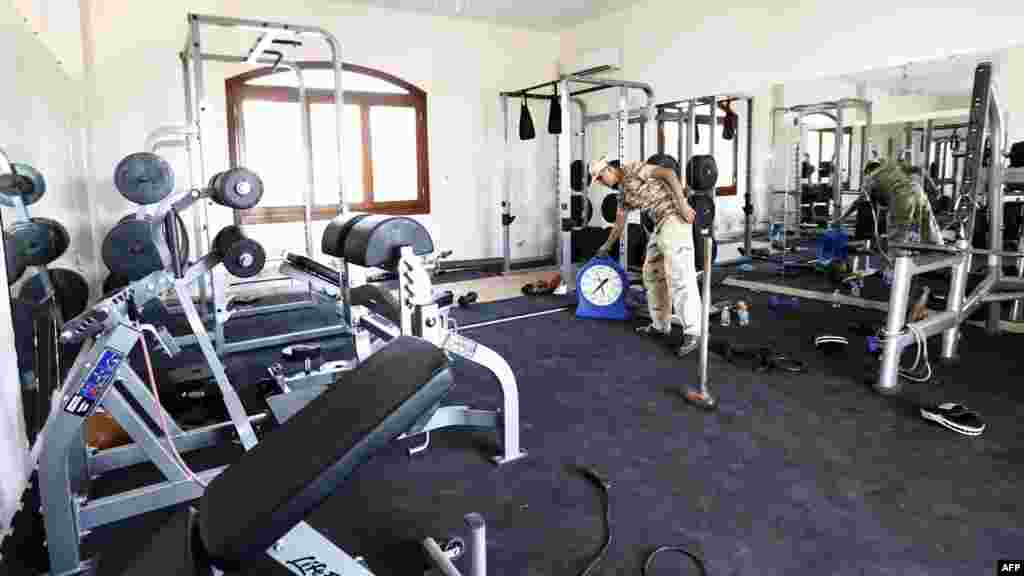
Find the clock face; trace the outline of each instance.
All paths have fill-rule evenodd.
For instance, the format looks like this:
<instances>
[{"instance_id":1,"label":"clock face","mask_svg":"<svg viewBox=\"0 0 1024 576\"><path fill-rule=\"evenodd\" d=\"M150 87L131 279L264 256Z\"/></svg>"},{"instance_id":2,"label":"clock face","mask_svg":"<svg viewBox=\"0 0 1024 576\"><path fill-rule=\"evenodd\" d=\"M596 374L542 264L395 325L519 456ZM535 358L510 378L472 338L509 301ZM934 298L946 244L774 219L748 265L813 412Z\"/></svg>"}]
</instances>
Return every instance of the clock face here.
<instances>
[{"instance_id":1,"label":"clock face","mask_svg":"<svg viewBox=\"0 0 1024 576\"><path fill-rule=\"evenodd\" d=\"M606 265L595 265L588 268L582 275L580 282L580 290L583 297L592 304L598 306L607 306L618 300L624 288L620 276L614 268Z\"/></svg>"}]
</instances>

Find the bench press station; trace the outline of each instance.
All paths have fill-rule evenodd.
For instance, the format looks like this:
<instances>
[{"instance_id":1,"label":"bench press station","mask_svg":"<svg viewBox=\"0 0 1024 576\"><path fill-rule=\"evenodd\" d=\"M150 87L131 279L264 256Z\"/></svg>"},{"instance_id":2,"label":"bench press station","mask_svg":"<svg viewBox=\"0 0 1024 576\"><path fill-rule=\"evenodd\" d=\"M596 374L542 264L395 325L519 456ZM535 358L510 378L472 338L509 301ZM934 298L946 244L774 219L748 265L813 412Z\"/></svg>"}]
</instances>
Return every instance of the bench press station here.
<instances>
[{"instance_id":1,"label":"bench press station","mask_svg":"<svg viewBox=\"0 0 1024 576\"><path fill-rule=\"evenodd\" d=\"M407 435L424 434L427 442L409 451L413 453L426 449L430 430L455 426L501 429L501 453L492 459L498 465L521 459L527 454L520 448L518 388L514 374L504 359L493 350L457 333L447 312L455 300L452 291L434 291L424 256L434 252L433 241L425 227L411 218L360 214L338 217L327 226L322 239L322 252L358 266L378 268L397 273L399 284L398 301L386 290L370 284L348 291L357 362L370 358L382 346L401 335L420 337L453 354L482 366L494 375L501 388L503 403L501 411L476 410L465 406L445 406L434 412L431 419L412 428ZM332 362L314 371L307 360L307 370L289 376L277 365L270 370L281 393L266 398L277 420L285 419L322 392L352 368L352 362ZM341 279L338 272L309 259L292 256L281 264L280 271L297 280L310 283L322 294L335 298L340 293Z\"/></svg>"},{"instance_id":2,"label":"bench press station","mask_svg":"<svg viewBox=\"0 0 1024 576\"><path fill-rule=\"evenodd\" d=\"M346 479L402 433L430 416L455 384L445 352L423 339L399 336L351 371L346 386L333 386L324 391L212 481L195 507L175 514L122 576L209 576L227 571L244 573L245 562L265 553L294 574L328 576L373 576L361 560L351 557L302 519L329 497L338 497ZM471 513L465 518L471 532L466 551L470 562L469 575L486 575L485 528L481 516ZM429 537L421 542L430 559L448 576L460 576L450 557ZM374 388L372 404L353 404L347 390L349 386ZM330 422L331 434L324 434L324 422Z\"/></svg>"}]
</instances>

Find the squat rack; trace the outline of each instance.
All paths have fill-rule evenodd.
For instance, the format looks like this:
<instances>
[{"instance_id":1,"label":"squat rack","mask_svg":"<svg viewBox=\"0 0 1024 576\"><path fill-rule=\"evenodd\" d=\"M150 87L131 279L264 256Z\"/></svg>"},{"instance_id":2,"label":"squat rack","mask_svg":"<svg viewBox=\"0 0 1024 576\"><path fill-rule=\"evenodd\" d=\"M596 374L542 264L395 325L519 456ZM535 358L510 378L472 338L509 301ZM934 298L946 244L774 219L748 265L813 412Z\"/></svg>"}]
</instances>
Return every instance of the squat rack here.
<instances>
[{"instance_id":1,"label":"squat rack","mask_svg":"<svg viewBox=\"0 0 1024 576\"><path fill-rule=\"evenodd\" d=\"M309 110L301 69L298 65L280 57L279 45L292 45L301 38L317 38L328 46L334 78L338 174L339 216L347 213L343 175L343 119L344 93L342 83L343 70L341 45L332 33L320 27L285 24L266 21L194 14L187 15L189 30L184 47L180 54L184 84L186 129L174 134L182 139L188 158L190 187L202 188L207 180L206 159L203 148L210 110L207 102L205 62L214 62L273 66L292 70L298 77L299 83L302 137L308 190L305 203L306 243L307 250L311 249L310 225L313 196L312 149ZM339 268L341 290L339 294L338 313L342 321L330 326L227 343L223 328L230 318L257 315L308 307L313 301L254 307L235 312L228 309L227 289L228 284L227 271L218 268L212 271L212 281L200 283L200 296L203 310L208 310L211 298L213 303L213 333L218 352L224 354L346 333L350 323L348 300L349 273L347 264L341 261ZM203 29L210 27L260 32L259 38L245 55L226 54L204 51ZM198 204L193 212L196 243L210 247L212 240L209 230L208 206L209 200Z\"/></svg>"},{"instance_id":2,"label":"squat rack","mask_svg":"<svg viewBox=\"0 0 1024 576\"><path fill-rule=\"evenodd\" d=\"M951 186L955 193L962 155L955 151L952 157L952 174L951 178L945 178L946 170L946 147L951 146L951 136L936 136L934 132L939 131L953 130L956 135L960 129L969 129L969 122L958 122L936 125L934 119L928 119L924 127L912 127L911 132L923 132L923 148L924 152L922 169L930 175L930 169L934 154L939 170L939 177L934 179L934 183L944 195L947 186Z\"/></svg>"},{"instance_id":3,"label":"squat rack","mask_svg":"<svg viewBox=\"0 0 1024 576\"><path fill-rule=\"evenodd\" d=\"M696 125L710 125L714 116L715 122L709 138L709 154L715 156L715 137L714 132L720 122L717 115L719 104L742 100L747 103L745 147L746 147L745 178L745 188L743 209L744 215L744 254L749 255L751 250L753 219L752 186L753 123L754 97L738 95L718 95L658 104L658 115L659 131L664 122L671 121L679 123L676 155L683 170L693 155L693 148L696 138ZM734 141L736 160L733 165L733 178L739 184L738 143ZM696 115L696 108L707 104L712 111L710 115ZM709 191L713 200L718 186ZM739 259L744 260L749 257Z\"/></svg>"},{"instance_id":4,"label":"squat rack","mask_svg":"<svg viewBox=\"0 0 1024 576\"><path fill-rule=\"evenodd\" d=\"M557 193L556 214L556 228L558 235L556 246L556 259L560 269L563 286L567 291L575 286L575 271L572 259L572 231L577 227L571 211L572 190L571 185L571 166L573 159L573 136L583 136L583 131L573 133L574 122L570 107L571 103L580 109L584 127L588 118L585 104L577 97L609 89L619 89L617 111L608 117L615 117L617 128L617 155L620 161L625 159L628 151L628 122L634 111L648 119L654 119L654 90L649 84L620 80L591 78L589 75L603 70L597 69L561 76L559 80L546 82L519 90L500 93L504 124L505 143L510 141L509 100L515 98L551 100L557 97L562 110L567 111L561 115L561 132L556 137L556 170L555 183ZM507 179L502 176L502 212L504 272L511 271L511 243L509 227L514 220L511 210L510 191ZM630 90L640 90L644 96L644 106L637 112L629 109ZM641 151L657 147L646 130L646 121L642 126ZM620 263L627 269L627 227L624 231L620 244ZM541 88L556 88L558 96L531 93ZM587 86L573 92L573 87L581 84ZM582 150L587 150L585 141Z\"/></svg>"},{"instance_id":5,"label":"squat rack","mask_svg":"<svg viewBox=\"0 0 1024 576\"><path fill-rule=\"evenodd\" d=\"M803 122L804 117L812 115L823 115L836 123L835 145L837 164L833 169L833 205L832 224L836 229L841 225L842 215L842 153L845 130L848 126L845 112L849 109L859 109L865 113L865 122L861 129L861 144L859 174L862 174L868 158L869 136L872 123L872 105L870 101L856 98L846 98L838 100L787 107L775 107L773 113L771 140L773 148L776 144L775 123L778 114L796 114L795 123L800 129L800 137L794 162L798 163L807 139L807 128ZM796 176L800 176L798 170Z\"/></svg>"}]
</instances>

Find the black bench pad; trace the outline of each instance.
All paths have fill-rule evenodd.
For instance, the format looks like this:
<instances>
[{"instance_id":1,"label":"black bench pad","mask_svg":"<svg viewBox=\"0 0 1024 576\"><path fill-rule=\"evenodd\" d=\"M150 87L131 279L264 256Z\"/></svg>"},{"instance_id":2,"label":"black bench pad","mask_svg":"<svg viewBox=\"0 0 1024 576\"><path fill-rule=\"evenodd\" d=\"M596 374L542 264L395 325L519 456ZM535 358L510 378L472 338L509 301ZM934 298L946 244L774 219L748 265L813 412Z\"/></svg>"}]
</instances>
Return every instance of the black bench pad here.
<instances>
[{"instance_id":1,"label":"black bench pad","mask_svg":"<svg viewBox=\"0 0 1024 576\"><path fill-rule=\"evenodd\" d=\"M399 336L351 372L345 386L333 386L267 437L211 482L200 502L199 532L205 549L216 566L225 570L235 569L245 560L261 554L337 489L354 470L437 406L453 385L447 358L439 348L423 339ZM353 395L349 391L352 386L373 388L374 394ZM374 399L372 403L354 402L353 397Z\"/></svg>"}]
</instances>

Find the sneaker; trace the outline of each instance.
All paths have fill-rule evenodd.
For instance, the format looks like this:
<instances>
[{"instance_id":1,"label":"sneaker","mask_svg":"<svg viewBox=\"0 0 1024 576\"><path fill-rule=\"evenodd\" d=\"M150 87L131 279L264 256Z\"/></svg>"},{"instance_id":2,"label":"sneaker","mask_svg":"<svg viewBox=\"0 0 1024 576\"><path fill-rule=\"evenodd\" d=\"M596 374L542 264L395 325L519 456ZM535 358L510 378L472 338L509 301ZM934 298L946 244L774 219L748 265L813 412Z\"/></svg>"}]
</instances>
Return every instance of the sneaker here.
<instances>
[{"instance_id":1,"label":"sneaker","mask_svg":"<svg viewBox=\"0 0 1024 576\"><path fill-rule=\"evenodd\" d=\"M683 336L683 340L676 353L678 357L683 357L696 350L699 345L699 337L687 334Z\"/></svg>"},{"instance_id":2,"label":"sneaker","mask_svg":"<svg viewBox=\"0 0 1024 576\"><path fill-rule=\"evenodd\" d=\"M638 334L645 335L650 337L660 339L665 338L671 333L662 331L653 324L650 325L638 327L634 330Z\"/></svg>"}]
</instances>

